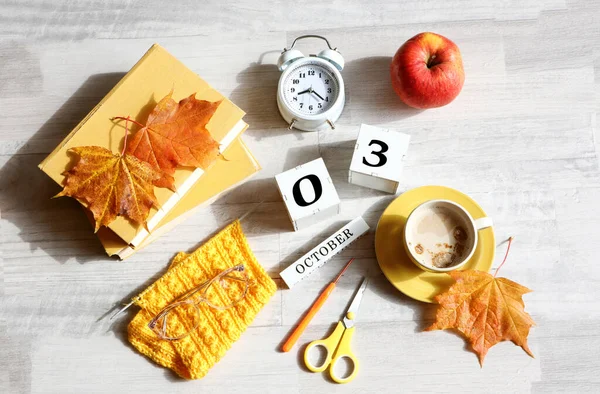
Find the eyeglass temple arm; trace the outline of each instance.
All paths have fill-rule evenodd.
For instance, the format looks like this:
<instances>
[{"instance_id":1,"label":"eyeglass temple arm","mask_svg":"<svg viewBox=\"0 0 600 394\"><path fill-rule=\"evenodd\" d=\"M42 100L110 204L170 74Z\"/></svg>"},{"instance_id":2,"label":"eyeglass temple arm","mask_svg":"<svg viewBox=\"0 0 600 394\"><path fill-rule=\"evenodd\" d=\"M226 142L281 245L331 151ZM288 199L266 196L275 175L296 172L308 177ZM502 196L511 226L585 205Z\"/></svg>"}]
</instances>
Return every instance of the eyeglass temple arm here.
<instances>
[{"instance_id":1,"label":"eyeglass temple arm","mask_svg":"<svg viewBox=\"0 0 600 394\"><path fill-rule=\"evenodd\" d=\"M175 302L180 301L181 301L188 298L204 288L210 281L206 281L188 293L185 294L176 299ZM115 319L136 302L136 300L132 300L131 302L127 304L122 308L112 315L109 319L109 321L113 321Z\"/></svg>"},{"instance_id":2,"label":"eyeglass temple arm","mask_svg":"<svg viewBox=\"0 0 600 394\"><path fill-rule=\"evenodd\" d=\"M184 300L190 297L199 291L203 289L215 279L214 277L213 279L204 282L193 289L189 292L184 294L175 300L175 302ZM113 320L134 304L136 300L132 300L131 302L127 304L121 309L112 315L109 319L109 322ZM225 274L223 276L240 281L244 280L237 278Z\"/></svg>"},{"instance_id":3,"label":"eyeglass temple arm","mask_svg":"<svg viewBox=\"0 0 600 394\"><path fill-rule=\"evenodd\" d=\"M242 282L244 282L247 280L245 279L239 278L232 276L228 275L224 275L224 277L228 277L227 278Z\"/></svg>"},{"instance_id":4,"label":"eyeglass temple arm","mask_svg":"<svg viewBox=\"0 0 600 394\"><path fill-rule=\"evenodd\" d=\"M184 294L174 301L176 302L181 301L188 298L205 287L210 281L206 281L188 293ZM109 319L109 321L113 321L115 319L136 302L136 300L132 300L131 302L127 304L122 308L112 315Z\"/></svg>"},{"instance_id":5,"label":"eyeglass temple arm","mask_svg":"<svg viewBox=\"0 0 600 394\"><path fill-rule=\"evenodd\" d=\"M195 294L208 286L208 284L213 280L208 280L187 292L182 295L173 301L173 302L177 302L185 300L191 297Z\"/></svg>"}]
</instances>

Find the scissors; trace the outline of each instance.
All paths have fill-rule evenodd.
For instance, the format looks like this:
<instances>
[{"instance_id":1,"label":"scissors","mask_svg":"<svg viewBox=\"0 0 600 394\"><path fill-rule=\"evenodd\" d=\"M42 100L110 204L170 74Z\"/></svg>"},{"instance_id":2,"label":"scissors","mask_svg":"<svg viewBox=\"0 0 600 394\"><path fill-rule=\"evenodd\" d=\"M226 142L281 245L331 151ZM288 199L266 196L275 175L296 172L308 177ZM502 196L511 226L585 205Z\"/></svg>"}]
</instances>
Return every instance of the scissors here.
<instances>
[{"instance_id":1,"label":"scissors","mask_svg":"<svg viewBox=\"0 0 600 394\"><path fill-rule=\"evenodd\" d=\"M354 323L355 316L358 311L360 303L368 282L367 278L364 278L346 313L345 317L338 323L333 333L328 337L324 339L311 342L307 347L304 354L304 361L307 368L313 372L322 372L329 366L329 372L331 379L337 383L346 383L352 381L355 377L358 371L359 364L357 359L350 348L350 343L355 330ZM315 346L322 346L327 352L326 357L322 365L316 366L309 361L309 353ZM348 358L353 364L351 373L347 377L343 378L336 375L335 370L336 363L343 358Z\"/></svg>"}]
</instances>

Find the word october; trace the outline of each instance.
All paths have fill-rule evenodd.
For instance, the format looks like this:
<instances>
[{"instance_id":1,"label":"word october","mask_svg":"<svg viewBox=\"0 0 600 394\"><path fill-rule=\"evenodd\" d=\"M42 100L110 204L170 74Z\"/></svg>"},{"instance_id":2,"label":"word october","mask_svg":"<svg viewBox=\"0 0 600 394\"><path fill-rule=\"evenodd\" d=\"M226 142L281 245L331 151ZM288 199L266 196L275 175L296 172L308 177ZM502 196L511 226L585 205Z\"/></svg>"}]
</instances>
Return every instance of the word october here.
<instances>
[{"instance_id":1,"label":"word october","mask_svg":"<svg viewBox=\"0 0 600 394\"><path fill-rule=\"evenodd\" d=\"M318 245L280 273L281 277L289 288L309 275L318 268L322 266L334 256L359 237L369 230L369 227L362 217L360 216L350 222Z\"/></svg>"}]
</instances>

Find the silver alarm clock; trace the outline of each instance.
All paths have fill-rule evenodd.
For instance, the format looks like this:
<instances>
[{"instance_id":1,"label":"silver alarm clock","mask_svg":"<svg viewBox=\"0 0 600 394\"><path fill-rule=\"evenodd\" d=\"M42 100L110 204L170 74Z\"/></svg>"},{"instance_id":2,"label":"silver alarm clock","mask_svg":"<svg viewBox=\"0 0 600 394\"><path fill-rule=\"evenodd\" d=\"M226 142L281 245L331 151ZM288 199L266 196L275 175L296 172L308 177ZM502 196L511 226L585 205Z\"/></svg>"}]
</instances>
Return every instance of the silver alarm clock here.
<instances>
[{"instance_id":1,"label":"silver alarm clock","mask_svg":"<svg viewBox=\"0 0 600 394\"><path fill-rule=\"evenodd\" d=\"M295 39L290 48L284 49L278 60L278 68L282 73L279 80L277 98L278 107L282 117L289 125L289 129L294 128L305 131L316 131L335 128L335 123L342 113L345 102L345 93L344 82L341 75L344 65L344 59L336 48L332 48L327 39L317 35L303 35ZM323 40L327 43L328 49L323 50L316 55L304 56L298 49L293 49L297 41L307 38L318 38Z\"/></svg>"}]
</instances>

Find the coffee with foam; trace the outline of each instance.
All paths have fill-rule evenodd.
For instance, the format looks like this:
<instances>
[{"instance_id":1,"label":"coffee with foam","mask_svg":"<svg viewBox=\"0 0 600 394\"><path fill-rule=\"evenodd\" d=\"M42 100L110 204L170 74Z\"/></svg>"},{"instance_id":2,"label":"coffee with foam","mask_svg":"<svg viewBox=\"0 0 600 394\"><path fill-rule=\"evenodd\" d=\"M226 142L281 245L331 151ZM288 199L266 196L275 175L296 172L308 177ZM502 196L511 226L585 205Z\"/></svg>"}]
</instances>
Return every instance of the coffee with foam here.
<instances>
[{"instance_id":1,"label":"coffee with foam","mask_svg":"<svg viewBox=\"0 0 600 394\"><path fill-rule=\"evenodd\" d=\"M435 268L448 268L461 263L469 256L474 245L473 241L475 236L470 219L463 211L456 206L441 202L434 204L421 206L411 214L410 220L411 226L407 228L406 239L412 255L424 266Z\"/></svg>"}]
</instances>

